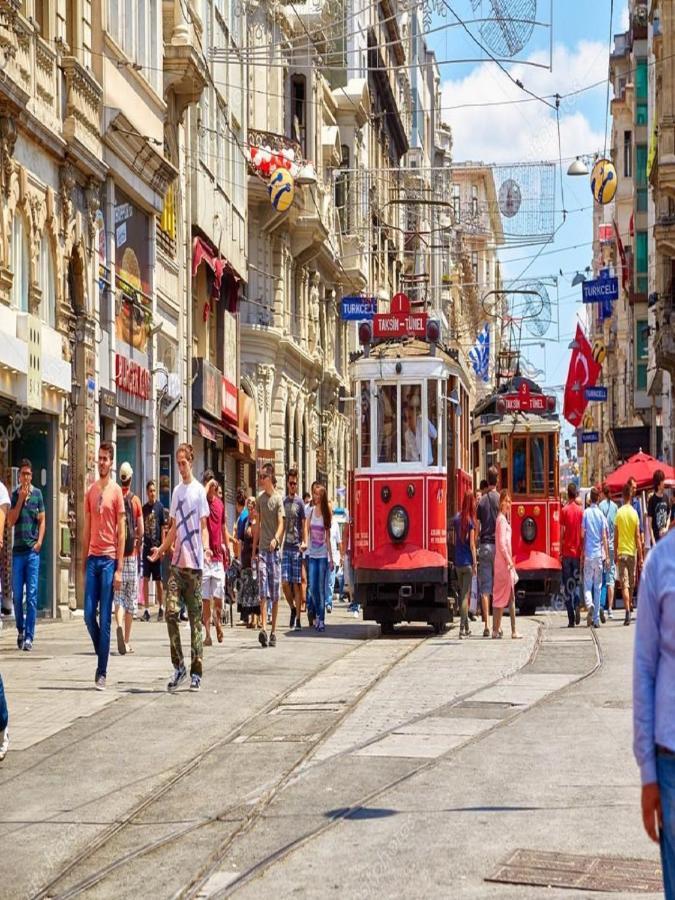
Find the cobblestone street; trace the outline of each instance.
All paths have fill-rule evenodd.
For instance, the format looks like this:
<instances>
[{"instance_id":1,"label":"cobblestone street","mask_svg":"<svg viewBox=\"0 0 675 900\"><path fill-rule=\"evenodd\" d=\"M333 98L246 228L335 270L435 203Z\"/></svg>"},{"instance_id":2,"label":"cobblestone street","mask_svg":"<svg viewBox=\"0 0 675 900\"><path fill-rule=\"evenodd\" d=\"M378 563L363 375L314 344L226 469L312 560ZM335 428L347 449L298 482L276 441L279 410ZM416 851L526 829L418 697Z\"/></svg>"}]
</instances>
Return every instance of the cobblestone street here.
<instances>
[{"instance_id":1,"label":"cobblestone street","mask_svg":"<svg viewBox=\"0 0 675 900\"><path fill-rule=\"evenodd\" d=\"M336 607L325 635L284 633L277 647L262 651L250 630L226 628L224 643L207 650L202 693L166 695L168 645L164 625L134 623L136 654L111 660L107 693L92 690L92 660L82 622L40 624L33 655L17 653L10 629L0 633L0 663L9 700L12 744L0 773L3 897L127 897L304 896L325 897L338 887L347 896L541 896L542 889L485 882L509 853L519 848L655 858L640 828L637 772L630 756L629 665L632 632L610 623L595 642L591 628L568 631L557 614L520 620L524 641L457 640L457 628L435 637L425 629L404 629L388 640ZM547 896L571 897L570 890L550 891Z\"/></svg>"}]
</instances>

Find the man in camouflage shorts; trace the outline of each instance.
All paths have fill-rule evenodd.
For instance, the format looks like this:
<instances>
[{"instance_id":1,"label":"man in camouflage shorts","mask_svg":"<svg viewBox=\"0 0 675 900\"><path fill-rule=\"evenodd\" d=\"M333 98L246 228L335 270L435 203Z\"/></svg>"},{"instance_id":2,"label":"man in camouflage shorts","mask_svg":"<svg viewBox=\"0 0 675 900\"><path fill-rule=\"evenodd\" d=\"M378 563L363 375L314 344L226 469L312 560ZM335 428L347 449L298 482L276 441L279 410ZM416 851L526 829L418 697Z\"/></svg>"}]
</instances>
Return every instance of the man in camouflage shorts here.
<instances>
[{"instance_id":1,"label":"man in camouflage shorts","mask_svg":"<svg viewBox=\"0 0 675 900\"><path fill-rule=\"evenodd\" d=\"M205 560L211 562L211 554L207 524L209 509L205 489L192 474L193 448L188 444L181 444L175 454L182 481L174 489L171 502L169 530L161 545L153 549L148 556L150 562L156 561L173 546L174 548L167 588L166 617L174 673L167 685L167 690L174 692L187 677L181 643L179 624L179 606L182 599L188 610L191 635L191 679L190 690L197 691L201 686L203 649L202 634L202 575Z\"/></svg>"}]
</instances>

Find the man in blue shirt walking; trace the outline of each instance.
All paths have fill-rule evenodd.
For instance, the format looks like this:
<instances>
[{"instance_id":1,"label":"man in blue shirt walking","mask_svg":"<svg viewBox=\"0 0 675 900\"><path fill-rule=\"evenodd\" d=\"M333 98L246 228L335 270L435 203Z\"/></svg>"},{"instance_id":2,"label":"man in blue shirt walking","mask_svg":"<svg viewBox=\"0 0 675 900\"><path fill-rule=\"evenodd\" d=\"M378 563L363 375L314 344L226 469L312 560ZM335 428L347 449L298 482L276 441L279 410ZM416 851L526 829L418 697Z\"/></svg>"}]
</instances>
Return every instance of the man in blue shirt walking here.
<instances>
[{"instance_id":1,"label":"man in blue shirt walking","mask_svg":"<svg viewBox=\"0 0 675 900\"><path fill-rule=\"evenodd\" d=\"M675 899L675 706L672 701L675 694L675 535L670 532L651 549L645 564L639 588L639 611L634 649L633 697L634 753L640 769L642 788L642 814L645 830L651 839L660 843L663 874L666 900Z\"/></svg>"},{"instance_id":2,"label":"man in blue shirt walking","mask_svg":"<svg viewBox=\"0 0 675 900\"><path fill-rule=\"evenodd\" d=\"M12 587L18 649L28 651L32 650L37 614L38 586L41 550L46 528L45 509L41 491L32 484L32 462L28 459L22 459L20 466L19 477L21 485L12 493L11 508L7 517L8 526L15 528L12 555ZM26 609L25 622L23 608L24 586L26 599Z\"/></svg>"},{"instance_id":3,"label":"man in blue shirt walking","mask_svg":"<svg viewBox=\"0 0 675 900\"><path fill-rule=\"evenodd\" d=\"M603 566L609 563L608 528L606 518L598 507L599 491L597 487L593 487L590 492L591 506L584 511L581 532L582 537L581 560L581 567L583 572L585 601L587 610L587 626L600 627L600 599L602 584Z\"/></svg>"}]
</instances>

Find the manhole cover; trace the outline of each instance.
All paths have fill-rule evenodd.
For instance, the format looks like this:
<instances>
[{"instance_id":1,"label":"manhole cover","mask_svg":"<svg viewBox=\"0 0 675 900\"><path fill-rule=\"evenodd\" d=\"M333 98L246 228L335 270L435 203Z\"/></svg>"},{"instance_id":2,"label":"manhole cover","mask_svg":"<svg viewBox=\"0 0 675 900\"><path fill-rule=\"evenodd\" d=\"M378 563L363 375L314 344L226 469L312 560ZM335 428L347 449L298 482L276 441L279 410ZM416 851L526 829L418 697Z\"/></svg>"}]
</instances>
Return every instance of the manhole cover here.
<instances>
[{"instance_id":1,"label":"manhole cover","mask_svg":"<svg viewBox=\"0 0 675 900\"><path fill-rule=\"evenodd\" d=\"M659 893L663 891L660 862L638 859L578 855L518 849L485 881L525 885L531 885L611 892Z\"/></svg>"}]
</instances>

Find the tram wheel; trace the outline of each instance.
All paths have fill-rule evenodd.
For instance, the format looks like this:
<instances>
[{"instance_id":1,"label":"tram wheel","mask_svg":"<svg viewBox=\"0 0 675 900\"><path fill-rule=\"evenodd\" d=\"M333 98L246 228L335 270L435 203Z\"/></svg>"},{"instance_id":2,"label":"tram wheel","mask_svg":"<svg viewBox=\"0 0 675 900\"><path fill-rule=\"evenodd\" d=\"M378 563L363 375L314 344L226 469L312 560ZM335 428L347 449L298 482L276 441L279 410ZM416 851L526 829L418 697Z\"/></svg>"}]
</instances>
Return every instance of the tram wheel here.
<instances>
[{"instance_id":1,"label":"tram wheel","mask_svg":"<svg viewBox=\"0 0 675 900\"><path fill-rule=\"evenodd\" d=\"M394 634L394 623L390 622L380 622L381 634L383 636L390 636Z\"/></svg>"},{"instance_id":2,"label":"tram wheel","mask_svg":"<svg viewBox=\"0 0 675 900\"><path fill-rule=\"evenodd\" d=\"M438 622L434 623L429 623L433 625L434 631L436 635L441 635L445 633L446 629L446 623L442 622Z\"/></svg>"}]
</instances>

